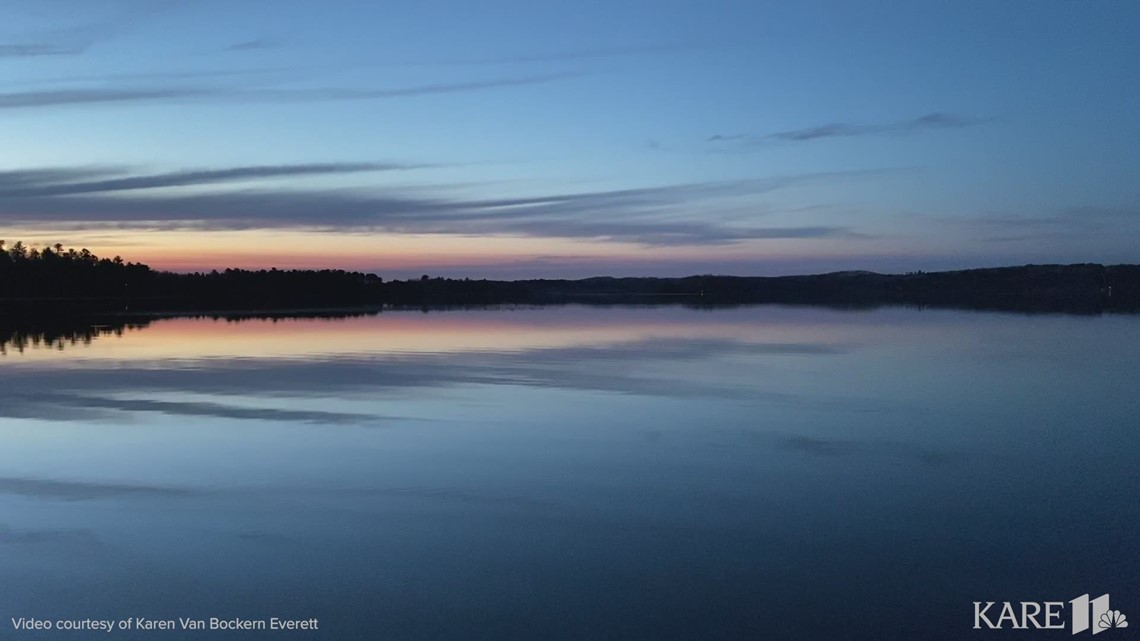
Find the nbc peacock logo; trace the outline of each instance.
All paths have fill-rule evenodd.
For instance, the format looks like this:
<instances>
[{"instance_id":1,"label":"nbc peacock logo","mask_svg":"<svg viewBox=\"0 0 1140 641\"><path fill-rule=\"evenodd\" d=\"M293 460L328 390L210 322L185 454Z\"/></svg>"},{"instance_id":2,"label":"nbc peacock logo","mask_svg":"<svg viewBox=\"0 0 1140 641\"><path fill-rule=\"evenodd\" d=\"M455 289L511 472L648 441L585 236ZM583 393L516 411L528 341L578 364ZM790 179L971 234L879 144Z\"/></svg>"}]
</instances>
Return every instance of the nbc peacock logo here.
<instances>
[{"instance_id":1,"label":"nbc peacock logo","mask_svg":"<svg viewBox=\"0 0 1140 641\"><path fill-rule=\"evenodd\" d=\"M1112 610L1101 615L1098 624L1098 628L1103 629L1123 628L1128 627L1127 617L1118 610Z\"/></svg>"}]
</instances>

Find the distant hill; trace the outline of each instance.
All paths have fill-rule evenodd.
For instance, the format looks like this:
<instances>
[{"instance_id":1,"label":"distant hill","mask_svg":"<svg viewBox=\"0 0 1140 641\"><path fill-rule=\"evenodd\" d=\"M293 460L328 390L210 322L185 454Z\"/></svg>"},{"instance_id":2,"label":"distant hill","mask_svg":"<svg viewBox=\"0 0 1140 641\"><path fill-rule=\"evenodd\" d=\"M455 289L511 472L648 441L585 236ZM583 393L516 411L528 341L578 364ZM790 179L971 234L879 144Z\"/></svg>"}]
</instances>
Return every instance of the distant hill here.
<instances>
[{"instance_id":1,"label":"distant hill","mask_svg":"<svg viewBox=\"0 0 1140 641\"><path fill-rule=\"evenodd\" d=\"M574 280L547 279L506 281L432 278L387 282L377 275L339 270L229 270L187 274L156 271L145 265L98 257L85 250L66 250L60 247L31 250L19 243L0 251L0 316L97 312L251 310L507 304L611 303L673 303L701 306L766 303L848 306L899 305L1087 313L1140 310L1140 265L1043 265L900 274L848 271L802 276L756 277L706 275L677 278L627 278L599 277Z\"/></svg>"}]
</instances>

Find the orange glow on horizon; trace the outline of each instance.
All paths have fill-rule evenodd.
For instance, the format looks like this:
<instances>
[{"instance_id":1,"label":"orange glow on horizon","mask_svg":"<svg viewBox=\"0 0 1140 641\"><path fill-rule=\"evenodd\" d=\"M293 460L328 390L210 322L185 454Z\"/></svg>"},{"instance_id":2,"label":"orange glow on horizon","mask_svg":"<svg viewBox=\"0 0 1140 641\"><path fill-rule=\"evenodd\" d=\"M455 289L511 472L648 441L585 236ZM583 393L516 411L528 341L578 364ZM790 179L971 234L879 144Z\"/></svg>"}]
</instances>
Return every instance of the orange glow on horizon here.
<instances>
[{"instance_id":1,"label":"orange glow on horizon","mask_svg":"<svg viewBox=\"0 0 1140 641\"><path fill-rule=\"evenodd\" d=\"M481 268L517 267L522 278L528 265L551 264L588 269L591 265L644 265L647 276L672 262L784 261L841 258L851 253L830 239L769 239L714 246L650 246L600 239L543 238L516 236L474 236L438 234L341 233L295 230L201 231L193 230L159 231L100 230L51 233L40 230L9 230L8 238L22 239L30 246L48 246L58 241L69 247L85 247L101 257L121 256L126 261L143 263L160 270L187 272L232 269L339 269L380 273L402 271L470 270L475 277Z\"/></svg>"}]
</instances>

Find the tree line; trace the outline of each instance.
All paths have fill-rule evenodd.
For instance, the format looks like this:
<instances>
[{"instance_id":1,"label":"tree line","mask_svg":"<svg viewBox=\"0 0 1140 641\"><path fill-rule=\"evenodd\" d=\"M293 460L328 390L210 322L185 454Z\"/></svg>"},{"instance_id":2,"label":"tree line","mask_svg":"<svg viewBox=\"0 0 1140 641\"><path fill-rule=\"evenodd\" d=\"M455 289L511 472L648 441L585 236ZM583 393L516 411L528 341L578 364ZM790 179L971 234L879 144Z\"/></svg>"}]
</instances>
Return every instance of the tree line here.
<instances>
[{"instance_id":1,"label":"tree line","mask_svg":"<svg viewBox=\"0 0 1140 641\"><path fill-rule=\"evenodd\" d=\"M87 249L65 248L61 243L41 248L29 247L19 240L10 246L0 239L0 298L67 298L125 296L130 286L143 284L152 277L152 270L146 265L126 262L120 257L100 258Z\"/></svg>"},{"instance_id":2,"label":"tree line","mask_svg":"<svg viewBox=\"0 0 1140 641\"><path fill-rule=\"evenodd\" d=\"M424 307L500 304L645 304L676 303L698 306L767 303L849 306L903 305L1092 313L1104 310L1140 310L1140 265L1037 265L938 272L917 271L895 275L858 271L804 276L748 277L703 275L680 278L609 278L499 281L421 277L416 279L386 281L376 274L332 269L313 270L243 269L189 273L164 272L117 257L101 258L86 249L70 249L59 245L32 249L19 241L9 246L0 241L0 315L61 315L92 312L270 310L374 308L387 305Z\"/></svg>"},{"instance_id":3,"label":"tree line","mask_svg":"<svg viewBox=\"0 0 1140 641\"><path fill-rule=\"evenodd\" d=\"M25 308L51 309L56 302L74 307L81 300L85 309L112 311L126 307L185 309L228 308L264 308L278 306L368 305L381 303L381 279L378 275L342 270L243 270L239 269L183 274L154 270L145 264L125 261L120 257L102 258L87 249L66 248L60 244L39 248L29 247L20 241L9 245L0 240L0 299L23 302Z\"/></svg>"}]
</instances>

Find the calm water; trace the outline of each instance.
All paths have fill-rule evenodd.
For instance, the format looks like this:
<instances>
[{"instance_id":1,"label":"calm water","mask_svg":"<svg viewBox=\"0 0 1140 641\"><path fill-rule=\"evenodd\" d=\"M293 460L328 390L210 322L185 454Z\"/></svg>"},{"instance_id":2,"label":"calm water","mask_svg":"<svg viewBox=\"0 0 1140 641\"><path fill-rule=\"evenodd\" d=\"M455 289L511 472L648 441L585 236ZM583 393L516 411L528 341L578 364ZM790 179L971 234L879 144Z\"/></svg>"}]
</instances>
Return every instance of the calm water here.
<instances>
[{"instance_id":1,"label":"calm water","mask_svg":"<svg viewBox=\"0 0 1140 641\"><path fill-rule=\"evenodd\" d=\"M0 360L0 639L154 638L473 639L986 639L1000 634L972 632L974 600L1061 600L1111 592L1113 607L1133 617L1133 629L1098 638L1126 638L1140 623L1140 317L1034 316L892 309L864 312L770 307L718 310L570 307L428 313L398 312L341 320L160 320L82 345L8 347ZM319 619L320 633L16 633L8 618L180 618ZM1070 639L1065 631L1014 637Z\"/></svg>"}]
</instances>

